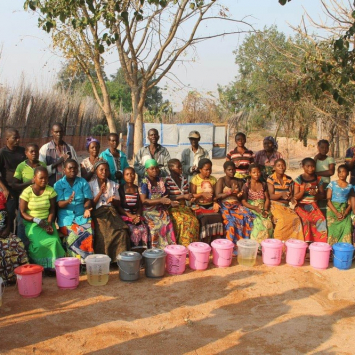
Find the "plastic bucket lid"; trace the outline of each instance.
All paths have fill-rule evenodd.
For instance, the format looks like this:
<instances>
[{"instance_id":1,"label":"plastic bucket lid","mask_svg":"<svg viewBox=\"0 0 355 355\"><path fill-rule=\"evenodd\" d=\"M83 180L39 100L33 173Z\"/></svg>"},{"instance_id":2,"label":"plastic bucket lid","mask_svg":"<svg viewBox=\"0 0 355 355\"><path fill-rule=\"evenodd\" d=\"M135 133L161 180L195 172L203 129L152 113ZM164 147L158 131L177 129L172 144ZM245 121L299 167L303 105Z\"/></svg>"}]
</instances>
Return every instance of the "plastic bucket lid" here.
<instances>
[{"instance_id":1,"label":"plastic bucket lid","mask_svg":"<svg viewBox=\"0 0 355 355\"><path fill-rule=\"evenodd\" d=\"M301 240L293 239L291 239L287 240L286 243L285 243L287 247L298 248L307 248L307 243Z\"/></svg>"},{"instance_id":2,"label":"plastic bucket lid","mask_svg":"<svg viewBox=\"0 0 355 355\"><path fill-rule=\"evenodd\" d=\"M333 245L333 249L337 251L351 252L354 251L354 246L352 244L348 243L337 243Z\"/></svg>"},{"instance_id":3,"label":"plastic bucket lid","mask_svg":"<svg viewBox=\"0 0 355 355\"><path fill-rule=\"evenodd\" d=\"M166 254L164 250L160 249L148 249L144 251L142 255L146 258L152 258L156 259L157 258L166 256Z\"/></svg>"},{"instance_id":4,"label":"plastic bucket lid","mask_svg":"<svg viewBox=\"0 0 355 355\"><path fill-rule=\"evenodd\" d=\"M39 273L43 271L44 269L44 267L40 265L34 264L27 264L18 267L14 269L14 272L18 275L29 275Z\"/></svg>"},{"instance_id":5,"label":"plastic bucket lid","mask_svg":"<svg viewBox=\"0 0 355 355\"><path fill-rule=\"evenodd\" d=\"M320 251L330 251L332 249L330 245L328 243L320 242L315 242L311 244L309 248L311 249L309 250Z\"/></svg>"},{"instance_id":6,"label":"plastic bucket lid","mask_svg":"<svg viewBox=\"0 0 355 355\"><path fill-rule=\"evenodd\" d=\"M193 252L208 253L211 251L211 247L206 243L200 242L194 242L190 244L189 243L188 249Z\"/></svg>"},{"instance_id":7,"label":"plastic bucket lid","mask_svg":"<svg viewBox=\"0 0 355 355\"><path fill-rule=\"evenodd\" d=\"M55 261L55 266L70 266L79 265L81 260L75 257L63 257L65 258L60 258Z\"/></svg>"},{"instance_id":8,"label":"plastic bucket lid","mask_svg":"<svg viewBox=\"0 0 355 355\"><path fill-rule=\"evenodd\" d=\"M222 249L229 249L234 248L234 243L232 241L225 239L215 239L211 244L211 245L213 248Z\"/></svg>"},{"instance_id":9,"label":"plastic bucket lid","mask_svg":"<svg viewBox=\"0 0 355 355\"><path fill-rule=\"evenodd\" d=\"M129 251L125 251L117 255L117 260L124 261L134 261L142 259L142 255L136 252Z\"/></svg>"},{"instance_id":10,"label":"plastic bucket lid","mask_svg":"<svg viewBox=\"0 0 355 355\"><path fill-rule=\"evenodd\" d=\"M237 244L238 247L249 248L254 248L254 249L258 247L259 245L259 243L257 241L249 239L242 239L238 241Z\"/></svg>"},{"instance_id":11,"label":"plastic bucket lid","mask_svg":"<svg viewBox=\"0 0 355 355\"><path fill-rule=\"evenodd\" d=\"M108 256L104 254L93 254L95 255L90 255L85 258L85 263L89 263L104 264L109 263L111 260L112 259Z\"/></svg>"},{"instance_id":12,"label":"plastic bucket lid","mask_svg":"<svg viewBox=\"0 0 355 355\"><path fill-rule=\"evenodd\" d=\"M281 240L275 239L266 239L261 242L261 244L262 246L270 248L278 248L282 247L283 244Z\"/></svg>"},{"instance_id":13,"label":"plastic bucket lid","mask_svg":"<svg viewBox=\"0 0 355 355\"><path fill-rule=\"evenodd\" d=\"M164 248L166 249L164 249L167 254L179 255L186 254L187 250L185 249L187 248L182 245L169 245Z\"/></svg>"}]
</instances>

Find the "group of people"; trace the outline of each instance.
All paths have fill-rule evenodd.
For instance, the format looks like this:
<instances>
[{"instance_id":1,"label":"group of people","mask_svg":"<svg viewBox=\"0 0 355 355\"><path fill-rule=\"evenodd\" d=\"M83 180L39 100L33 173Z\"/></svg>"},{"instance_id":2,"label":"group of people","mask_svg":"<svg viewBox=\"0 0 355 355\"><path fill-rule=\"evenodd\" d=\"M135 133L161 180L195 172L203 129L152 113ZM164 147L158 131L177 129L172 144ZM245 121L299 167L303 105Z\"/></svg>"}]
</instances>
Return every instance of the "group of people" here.
<instances>
[{"instance_id":1,"label":"group of people","mask_svg":"<svg viewBox=\"0 0 355 355\"><path fill-rule=\"evenodd\" d=\"M79 257L83 264L89 254L107 254L113 263L121 251L132 250L140 252L148 248L163 248L167 245L176 243L186 246L195 241L210 243L216 238L226 238L233 241L237 255L237 241L246 238L254 239L260 242L267 238L277 238L285 241L290 238L300 239L309 242L319 241L333 244L340 241L352 243L351 211L355 209L354 187L346 181L350 171L355 165L354 154L347 156L346 163L338 166L338 180L330 182L330 178L335 172L335 160L328 156L329 144L325 139L318 142L318 153L314 158L305 158L302 162L304 173L294 180L285 174L286 164L277 148L277 143L273 137L266 137L263 142L263 149L255 154L246 147L246 136L240 132L235 137L236 147L228 153L223 167L225 175L217 180L212 174L212 162L208 152L199 145L200 135L196 130L189 133L190 147L182 151L180 159L171 159L168 150L159 144L159 132L155 129L149 129L147 137L150 143L136 154L133 167L129 166L126 155L118 149L119 137L116 133L109 133L108 138L109 148L100 153L100 142L92 137L87 138L86 146L89 156L79 163L75 150L63 140L65 127L60 123L55 123L51 129L52 140L40 148L32 143L23 148L19 145L20 137L17 129L6 129L6 146L0 150L0 275L8 282L15 281L14 268L29 261L43 266L49 275L53 274L55 259L65 256ZM16 236L12 233L16 226Z\"/></svg>"}]
</instances>

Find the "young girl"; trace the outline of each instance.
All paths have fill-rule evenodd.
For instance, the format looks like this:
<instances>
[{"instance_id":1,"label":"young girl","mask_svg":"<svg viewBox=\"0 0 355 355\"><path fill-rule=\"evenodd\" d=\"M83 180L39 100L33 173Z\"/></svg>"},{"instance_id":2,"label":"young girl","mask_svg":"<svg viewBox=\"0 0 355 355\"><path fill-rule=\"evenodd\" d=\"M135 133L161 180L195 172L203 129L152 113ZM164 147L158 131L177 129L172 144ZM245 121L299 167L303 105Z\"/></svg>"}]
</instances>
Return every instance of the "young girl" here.
<instances>
[{"instance_id":1,"label":"young girl","mask_svg":"<svg viewBox=\"0 0 355 355\"><path fill-rule=\"evenodd\" d=\"M270 208L275 226L274 234L274 238L284 241L292 238L295 239L304 240L302 224L298 216L294 210L289 207L289 203L293 197L293 179L285 174L286 168L286 162L282 159L276 159L274 166L274 173L268 177L267 181L271 204L271 210Z\"/></svg>"},{"instance_id":2,"label":"young girl","mask_svg":"<svg viewBox=\"0 0 355 355\"><path fill-rule=\"evenodd\" d=\"M226 157L226 161L231 161L235 164L236 170L235 177L239 179L245 180L248 176L248 171L249 165L253 163L255 156L253 152L245 147L246 140L246 136L243 132L238 132L235 137L236 148L228 153Z\"/></svg>"},{"instance_id":3,"label":"young girl","mask_svg":"<svg viewBox=\"0 0 355 355\"><path fill-rule=\"evenodd\" d=\"M317 142L318 154L313 158L316 162L316 171L315 169L316 174L322 178L322 182L325 190L326 189L331 180L331 176L333 176L335 172L335 161L333 157L327 156L329 149L329 144L328 140L323 139ZM327 202L326 198L318 201L318 205L324 216L326 216L327 206Z\"/></svg>"},{"instance_id":4,"label":"young girl","mask_svg":"<svg viewBox=\"0 0 355 355\"><path fill-rule=\"evenodd\" d=\"M216 197L219 202L227 239L231 240L235 245L235 251L237 241L241 239L249 239L253 225L253 216L250 211L243 206L241 202L242 192L242 183L234 177L236 170L234 163L230 161L226 161L223 165L225 176L219 179L216 185Z\"/></svg>"},{"instance_id":5,"label":"young girl","mask_svg":"<svg viewBox=\"0 0 355 355\"><path fill-rule=\"evenodd\" d=\"M273 226L271 221L270 208L270 199L266 183L260 181L261 175L261 170L259 166L255 164L251 164L249 167L249 171L250 179L244 184L242 202L244 206L251 210L252 214L254 215L253 226L250 238L255 240L260 243L264 240L273 236Z\"/></svg>"},{"instance_id":6,"label":"young girl","mask_svg":"<svg viewBox=\"0 0 355 355\"><path fill-rule=\"evenodd\" d=\"M196 205L195 212L197 217L200 222L200 238L202 242L210 243L217 238L223 237L223 223L221 215L218 213L219 209L219 205L214 201L215 197L215 186L217 182L215 177L211 176L212 168L212 163L209 159L205 158L199 161L198 168L200 172L192 178L190 185L190 190L194 197Z\"/></svg>"},{"instance_id":7,"label":"young girl","mask_svg":"<svg viewBox=\"0 0 355 355\"><path fill-rule=\"evenodd\" d=\"M351 205L349 202L349 195L353 188L353 186L346 181L349 174L349 171L346 165L340 165L337 170L339 180L330 182L327 188L327 214L328 236L328 243L332 245L339 242L352 243L352 229L350 213L351 209Z\"/></svg>"},{"instance_id":8,"label":"young girl","mask_svg":"<svg viewBox=\"0 0 355 355\"><path fill-rule=\"evenodd\" d=\"M119 186L120 204L118 209L123 219L129 227L131 242L131 249L135 251L149 248L148 243L149 231L147 225L145 224L142 216L143 208L139 195L138 186L134 184L135 176L136 176L135 171L132 167L124 168L123 175L123 179L125 180L125 184Z\"/></svg>"},{"instance_id":9,"label":"young girl","mask_svg":"<svg viewBox=\"0 0 355 355\"><path fill-rule=\"evenodd\" d=\"M165 179L159 177L160 172L157 161L153 159L148 159L145 163L146 175L140 186L140 197L143 204L143 215L146 220L149 227L151 244L151 248L163 248L169 244L176 244L176 240L172 222L169 215L168 210L169 207L178 205L178 202L170 200L167 196L167 190L165 186Z\"/></svg>"},{"instance_id":10,"label":"young girl","mask_svg":"<svg viewBox=\"0 0 355 355\"><path fill-rule=\"evenodd\" d=\"M321 178L315 174L316 162L311 158L306 158L302 160L302 166L305 172L295 179L294 192L294 197L298 204L295 210L302 221L304 237L306 242L327 242L327 231L326 220L319 208L317 204L317 200L326 198L325 197L324 187Z\"/></svg>"},{"instance_id":11,"label":"young girl","mask_svg":"<svg viewBox=\"0 0 355 355\"><path fill-rule=\"evenodd\" d=\"M187 247L190 243L199 241L199 222L198 220L190 208L186 206L186 201L190 201L193 200L193 195L189 192L188 181L182 174L182 163L177 159L172 159L168 161L168 167L170 172L170 176L166 177L166 182L165 182L170 200L179 202L178 206L170 208L169 213L173 223L177 241L177 243Z\"/></svg>"}]
</instances>

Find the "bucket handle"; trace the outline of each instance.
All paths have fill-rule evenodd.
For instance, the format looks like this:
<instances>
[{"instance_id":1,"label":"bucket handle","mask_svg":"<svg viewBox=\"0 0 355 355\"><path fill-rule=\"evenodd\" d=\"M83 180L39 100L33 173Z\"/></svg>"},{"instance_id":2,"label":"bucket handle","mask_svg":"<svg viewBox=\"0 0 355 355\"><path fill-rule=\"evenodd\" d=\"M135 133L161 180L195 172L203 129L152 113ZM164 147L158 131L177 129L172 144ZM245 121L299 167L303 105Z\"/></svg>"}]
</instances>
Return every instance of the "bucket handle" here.
<instances>
[{"instance_id":1,"label":"bucket handle","mask_svg":"<svg viewBox=\"0 0 355 355\"><path fill-rule=\"evenodd\" d=\"M228 261L233 259L231 258L225 258L220 255L218 255L218 258L220 258Z\"/></svg>"},{"instance_id":2,"label":"bucket handle","mask_svg":"<svg viewBox=\"0 0 355 355\"><path fill-rule=\"evenodd\" d=\"M139 269L137 272L133 273L129 273L123 269L121 268L123 267L119 266L120 271L121 273L121 271L127 275L132 276L133 276L137 275L140 271Z\"/></svg>"},{"instance_id":3,"label":"bucket handle","mask_svg":"<svg viewBox=\"0 0 355 355\"><path fill-rule=\"evenodd\" d=\"M60 272L59 273L61 276L62 277L67 280L75 280L79 279L79 275L78 277L74 277L70 278L65 276L65 275Z\"/></svg>"},{"instance_id":4,"label":"bucket handle","mask_svg":"<svg viewBox=\"0 0 355 355\"><path fill-rule=\"evenodd\" d=\"M339 261L343 263L344 262L349 262L350 260L348 261L337 258L335 254L333 254L333 258L338 260ZM353 261L354 259L355 261L355 255L351 260Z\"/></svg>"}]
</instances>

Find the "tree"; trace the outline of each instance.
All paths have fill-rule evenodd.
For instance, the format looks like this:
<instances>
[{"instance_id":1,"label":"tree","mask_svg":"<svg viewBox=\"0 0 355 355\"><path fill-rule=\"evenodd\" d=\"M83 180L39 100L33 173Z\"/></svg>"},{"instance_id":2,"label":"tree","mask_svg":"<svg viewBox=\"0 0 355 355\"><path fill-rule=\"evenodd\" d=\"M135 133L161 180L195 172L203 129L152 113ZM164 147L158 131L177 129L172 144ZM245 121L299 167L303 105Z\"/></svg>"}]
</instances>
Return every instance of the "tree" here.
<instances>
[{"instance_id":1,"label":"tree","mask_svg":"<svg viewBox=\"0 0 355 355\"><path fill-rule=\"evenodd\" d=\"M105 1L81 0L26 0L25 7L29 7L33 10L39 10L39 24L46 32L51 32L54 45L62 51L66 57L77 61L87 76L93 88L94 95L105 114L110 131L115 131L110 102L110 98L102 71L103 53L114 47L117 51L124 77L131 90L131 96L133 115L135 123L134 152L142 146L143 122L143 110L148 91L158 84L162 78L166 76L176 61L192 46L204 40L221 36L244 32L237 28L216 33L212 32L207 35L199 35L198 30L202 23L206 26L211 22L210 30L218 27L212 25L217 21L223 21L240 25L249 25L242 21L237 21L227 16L228 10L213 0L123 0L119 1L109 0ZM94 66L97 76L97 83L90 73L90 66ZM97 89L101 90L102 98Z\"/></svg>"},{"instance_id":2,"label":"tree","mask_svg":"<svg viewBox=\"0 0 355 355\"><path fill-rule=\"evenodd\" d=\"M103 135L107 135L110 131L108 126L103 124L98 124L91 129L91 133L94 135L100 135L100 145L102 145L102 139Z\"/></svg>"}]
</instances>

